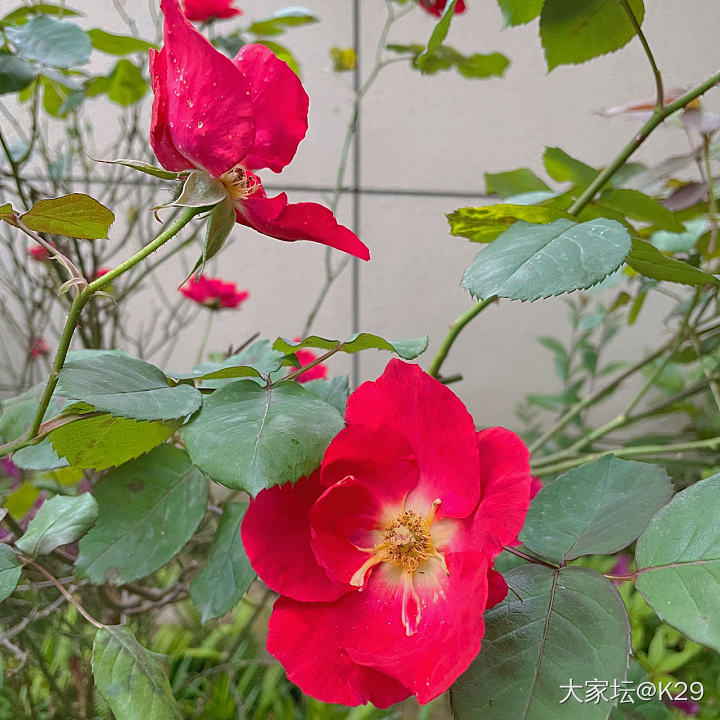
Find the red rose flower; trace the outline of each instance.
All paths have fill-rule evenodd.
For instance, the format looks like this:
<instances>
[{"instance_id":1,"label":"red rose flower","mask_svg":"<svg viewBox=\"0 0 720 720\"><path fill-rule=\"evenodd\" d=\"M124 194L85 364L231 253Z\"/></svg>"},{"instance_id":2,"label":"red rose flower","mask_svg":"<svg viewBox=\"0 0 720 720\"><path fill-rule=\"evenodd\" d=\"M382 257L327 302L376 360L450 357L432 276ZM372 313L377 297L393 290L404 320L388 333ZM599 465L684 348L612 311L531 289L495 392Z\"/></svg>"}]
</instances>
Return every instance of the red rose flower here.
<instances>
[{"instance_id":1,"label":"red rose flower","mask_svg":"<svg viewBox=\"0 0 720 720\"><path fill-rule=\"evenodd\" d=\"M350 397L346 412L347 425L329 445L320 468L308 478L262 491L249 505L242 527L243 542L252 565L268 586L279 593L269 624L268 649L285 667L289 678L305 692L324 701L353 705L369 702L384 708L413 694L424 704L448 689L479 652L484 631L483 612L503 599L508 589L501 575L492 569L493 558L519 534L527 511L531 481L528 450L515 434L498 427L476 433L473 421L460 400L446 387L414 365L392 360L379 380L363 384Z\"/></svg>"},{"instance_id":2,"label":"red rose flower","mask_svg":"<svg viewBox=\"0 0 720 720\"><path fill-rule=\"evenodd\" d=\"M302 383L318 379L325 379L328 373L328 369L326 365L320 363L297 377L297 382ZM317 359L318 355L310 350L306 349L295 350L295 354L302 367L312 362ZM300 342L300 338L296 337L293 342Z\"/></svg>"},{"instance_id":3,"label":"red rose flower","mask_svg":"<svg viewBox=\"0 0 720 720\"><path fill-rule=\"evenodd\" d=\"M150 49L150 68L154 95L150 141L158 159L167 170L178 171L193 169L204 170L223 184L234 206L237 221L266 235L287 241L306 240L318 242L367 260L370 252L352 231L337 223L331 211L316 203L288 204L286 193L269 198L254 171L265 167L279 173L291 160L307 129L308 98L296 74L262 44L245 45L232 61L218 51L183 17L177 0L161 0L161 9L165 16L163 48L158 52Z\"/></svg>"},{"instance_id":4,"label":"red rose flower","mask_svg":"<svg viewBox=\"0 0 720 720\"><path fill-rule=\"evenodd\" d=\"M448 0L418 0L420 6L428 12L436 16L441 16L447 4ZM459 0L456 4L454 13L457 14L464 12L466 10L466 6L464 0Z\"/></svg>"},{"instance_id":5,"label":"red rose flower","mask_svg":"<svg viewBox=\"0 0 720 720\"><path fill-rule=\"evenodd\" d=\"M233 0L183 0L185 15L190 21L201 22L208 21L216 18L221 19L226 19L243 14L240 9L233 7Z\"/></svg>"},{"instance_id":6,"label":"red rose flower","mask_svg":"<svg viewBox=\"0 0 720 720\"><path fill-rule=\"evenodd\" d=\"M40 337L41 338L33 338L31 341L29 355L34 358L41 356L49 355L50 349L46 342L44 338Z\"/></svg>"},{"instance_id":7,"label":"red rose flower","mask_svg":"<svg viewBox=\"0 0 720 720\"><path fill-rule=\"evenodd\" d=\"M38 245L33 245L29 248L28 252L32 259L39 262L44 262L48 260L50 256L49 252L44 246L37 244Z\"/></svg>"},{"instance_id":8,"label":"red rose flower","mask_svg":"<svg viewBox=\"0 0 720 720\"><path fill-rule=\"evenodd\" d=\"M186 297L196 302L212 309L229 308L235 308L249 298L249 291L239 291L235 283L223 281L217 278L210 278L201 274L195 278L191 278L188 283L180 288L180 292Z\"/></svg>"}]
</instances>

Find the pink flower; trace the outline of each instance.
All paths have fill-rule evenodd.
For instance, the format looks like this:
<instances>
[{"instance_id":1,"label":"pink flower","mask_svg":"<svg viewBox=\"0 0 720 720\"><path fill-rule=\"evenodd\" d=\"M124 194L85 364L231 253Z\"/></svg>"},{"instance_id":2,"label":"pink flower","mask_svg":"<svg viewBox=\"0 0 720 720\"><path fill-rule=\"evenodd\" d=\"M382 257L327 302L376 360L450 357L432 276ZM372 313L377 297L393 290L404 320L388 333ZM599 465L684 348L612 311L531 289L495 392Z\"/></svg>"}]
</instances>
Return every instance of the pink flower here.
<instances>
[{"instance_id":1,"label":"pink flower","mask_svg":"<svg viewBox=\"0 0 720 720\"><path fill-rule=\"evenodd\" d=\"M441 16L447 4L448 0L418 0L420 6L428 12L436 16ZM466 6L464 0L458 0L455 7L455 14L463 13L466 9Z\"/></svg>"},{"instance_id":2,"label":"pink flower","mask_svg":"<svg viewBox=\"0 0 720 720\"><path fill-rule=\"evenodd\" d=\"M328 367L321 363L297 377L297 382L302 383L318 379L326 379L328 372ZM306 349L295 350L295 354L302 367L316 360L318 356L310 350ZM301 338L294 338L294 342L300 342Z\"/></svg>"},{"instance_id":3,"label":"pink flower","mask_svg":"<svg viewBox=\"0 0 720 720\"><path fill-rule=\"evenodd\" d=\"M234 308L238 306L249 298L249 291L239 290L235 283L222 281L218 278L210 278L204 275L200 275L195 278L191 278L188 283L180 288L180 292L186 297L196 302L212 309L229 308Z\"/></svg>"},{"instance_id":4,"label":"pink flower","mask_svg":"<svg viewBox=\"0 0 720 720\"><path fill-rule=\"evenodd\" d=\"M221 19L226 19L243 14L240 9L233 7L233 0L183 0L185 16L191 21L200 22L209 21L216 18Z\"/></svg>"},{"instance_id":5,"label":"pink flower","mask_svg":"<svg viewBox=\"0 0 720 720\"><path fill-rule=\"evenodd\" d=\"M516 435L500 427L476 433L473 421L458 397L415 365L392 360L379 380L363 384L350 397L346 412L347 425L330 444L319 469L297 482L264 490L251 502L242 526L243 542L253 567L270 588L279 593L269 624L268 649L284 666L290 679L305 692L323 701L354 705L369 702L384 708L413 694L424 704L448 689L479 652L484 631L483 612L503 599L508 589L501 575L492 569L493 559L520 532L528 507L531 481L528 450Z\"/></svg>"},{"instance_id":6,"label":"pink flower","mask_svg":"<svg viewBox=\"0 0 720 720\"><path fill-rule=\"evenodd\" d=\"M364 244L348 229L338 224L330 210L316 203L288 204L286 193L268 198L255 171L264 167L279 172L291 161L307 129L308 98L296 74L262 44L245 45L232 61L218 51L183 17L177 0L161 0L161 8L165 16L163 48L158 52L150 49L150 69L155 96L150 139L157 158L166 169L173 171L200 169L221 182L234 206L237 222L249 226L263 234L286 241L309 240L327 245L367 260L370 254Z\"/></svg>"},{"instance_id":7,"label":"pink flower","mask_svg":"<svg viewBox=\"0 0 720 720\"><path fill-rule=\"evenodd\" d=\"M97 268L94 273L93 276L93 280L97 279L105 275L109 272L111 268L103 266Z\"/></svg>"},{"instance_id":8,"label":"pink flower","mask_svg":"<svg viewBox=\"0 0 720 720\"><path fill-rule=\"evenodd\" d=\"M44 246L37 244L38 245L33 245L29 248L28 253L32 258L34 260L40 262L44 262L48 260L50 255L48 250Z\"/></svg>"},{"instance_id":9,"label":"pink flower","mask_svg":"<svg viewBox=\"0 0 720 720\"><path fill-rule=\"evenodd\" d=\"M44 338L33 338L31 339L29 355L34 358L41 356L49 355L50 349L46 342Z\"/></svg>"}]
</instances>

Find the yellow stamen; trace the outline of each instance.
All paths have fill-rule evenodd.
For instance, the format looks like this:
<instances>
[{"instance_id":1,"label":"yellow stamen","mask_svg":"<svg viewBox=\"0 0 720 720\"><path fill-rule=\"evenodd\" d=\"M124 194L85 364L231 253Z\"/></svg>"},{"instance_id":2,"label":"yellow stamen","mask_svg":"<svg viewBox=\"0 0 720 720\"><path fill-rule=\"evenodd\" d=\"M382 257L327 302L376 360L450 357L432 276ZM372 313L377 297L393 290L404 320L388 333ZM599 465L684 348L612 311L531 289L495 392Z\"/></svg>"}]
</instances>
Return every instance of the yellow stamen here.
<instances>
[{"instance_id":1,"label":"yellow stamen","mask_svg":"<svg viewBox=\"0 0 720 720\"><path fill-rule=\"evenodd\" d=\"M219 177L219 181L223 183L229 196L233 201L246 199L257 189L258 183L248 175L244 168L240 165L237 165Z\"/></svg>"}]
</instances>

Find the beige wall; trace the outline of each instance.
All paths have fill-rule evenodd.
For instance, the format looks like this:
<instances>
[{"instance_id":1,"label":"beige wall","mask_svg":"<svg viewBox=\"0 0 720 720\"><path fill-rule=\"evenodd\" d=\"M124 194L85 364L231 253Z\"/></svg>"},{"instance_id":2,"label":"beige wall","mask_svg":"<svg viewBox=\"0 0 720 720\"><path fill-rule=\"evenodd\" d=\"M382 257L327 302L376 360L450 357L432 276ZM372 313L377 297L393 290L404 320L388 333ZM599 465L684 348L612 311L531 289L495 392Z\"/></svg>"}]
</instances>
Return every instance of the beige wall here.
<instances>
[{"instance_id":1,"label":"beige wall","mask_svg":"<svg viewBox=\"0 0 720 720\"><path fill-rule=\"evenodd\" d=\"M513 61L503 80L466 80L451 72L425 78L400 63L386 68L367 97L362 116L362 175L364 184L380 187L476 191L482 205L483 174L527 165L540 172L543 147L557 145L591 164L604 165L630 137L635 125L621 119L605 120L592 113L602 107L653 95L652 79L639 43L579 67L561 67L547 75L536 25L501 31L501 15L494 0L469 0L470 11L454 20L448 42L464 52L503 52ZM458 286L462 272L479 248L461 239L450 237L443 214L468 203L458 198L364 197L360 232L374 259L361 270L361 328L395 338L430 333L431 349L422 361L426 367L452 319L469 306L471 298ZM527 304L505 301L482 316L464 333L444 367L447 373L462 372L466 381L453 386L471 408L478 424L515 424L513 406L527 393L553 389L550 355L533 343L536 335L568 335L562 299ZM268 337L297 335L323 278L322 248L309 243L283 244L238 227L218 264L217 273L250 290L251 299L242 311L221 313L213 325L210 347L219 349L258 330ZM306 0L303 4L324 19L322 23L290 31L282 40L291 46L302 64L304 83L311 99L310 130L291 166L279 179L267 172L266 183L333 185L351 100L350 77L331 73L327 49L350 44L350 0ZM717 69L720 8L716 0L647 0L646 33L669 86L695 84ZM348 273L336 285L316 322L315 331L329 337L344 337L350 330L350 293ZM616 346L617 356L631 357L663 335L663 303L645 310L642 327L626 333ZM362 0L363 68L368 72L385 12L384 0ZM637 155L646 163L688 149L683 133L672 128L660 130ZM396 42L424 41L432 28L432 18L418 10L400 22L391 39ZM77 0L73 5L89 14L88 26L113 21L111 0ZM182 369L192 364L202 324L185 331L184 351L175 351L171 366ZM250 19L290 4L276 0L237 0ZM363 378L377 376L388 357L365 353L361 366ZM130 14L146 15L144 0L123 0ZM171 293L181 278L177 267L161 280ZM136 307L145 312L153 303L148 291ZM338 215L349 221L349 202L344 201ZM321 199L293 192L291 200ZM346 369L348 363L341 359L332 368ZM717 106L717 92L708 99Z\"/></svg>"}]
</instances>

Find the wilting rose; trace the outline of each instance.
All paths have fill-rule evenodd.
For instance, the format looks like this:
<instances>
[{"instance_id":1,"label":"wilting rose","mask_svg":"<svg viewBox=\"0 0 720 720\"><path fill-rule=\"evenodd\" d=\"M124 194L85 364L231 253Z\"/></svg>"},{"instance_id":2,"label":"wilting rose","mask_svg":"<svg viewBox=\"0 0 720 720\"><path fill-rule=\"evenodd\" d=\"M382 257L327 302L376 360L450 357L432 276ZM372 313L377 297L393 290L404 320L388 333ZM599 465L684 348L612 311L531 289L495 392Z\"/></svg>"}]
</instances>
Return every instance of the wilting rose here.
<instances>
[{"instance_id":1,"label":"wilting rose","mask_svg":"<svg viewBox=\"0 0 720 720\"><path fill-rule=\"evenodd\" d=\"M345 427L328 446L320 468L298 482L264 490L251 502L242 526L243 543L254 568L269 587L279 593L269 624L268 649L284 666L290 679L306 693L327 702L357 705L370 701L382 708L414 694L424 704L446 690L479 653L484 630L483 612L503 599L508 591L502 576L492 568L494 557L518 535L528 509L531 480L528 450L516 435L500 427L476 432L473 420L459 399L446 387L414 365L392 360L379 380L363 384L349 397Z\"/></svg>"}]
</instances>

